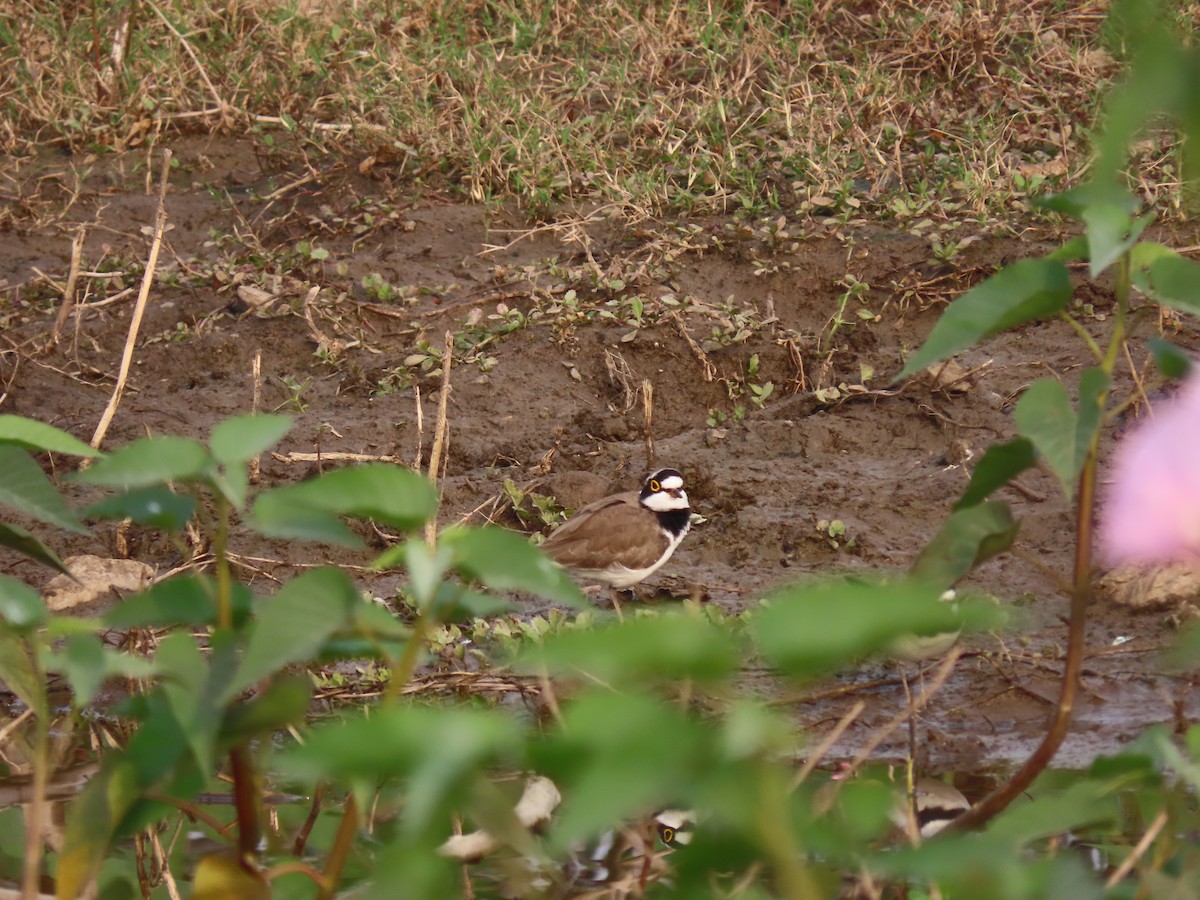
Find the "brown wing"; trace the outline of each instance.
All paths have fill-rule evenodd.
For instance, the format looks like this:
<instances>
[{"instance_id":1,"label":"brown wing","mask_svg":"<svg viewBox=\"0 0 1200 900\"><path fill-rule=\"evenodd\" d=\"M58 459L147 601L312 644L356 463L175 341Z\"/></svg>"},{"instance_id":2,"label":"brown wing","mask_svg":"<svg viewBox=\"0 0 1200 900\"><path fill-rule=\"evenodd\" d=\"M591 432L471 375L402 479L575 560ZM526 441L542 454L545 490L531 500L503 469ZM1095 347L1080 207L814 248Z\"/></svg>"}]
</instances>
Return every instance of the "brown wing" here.
<instances>
[{"instance_id":1,"label":"brown wing","mask_svg":"<svg viewBox=\"0 0 1200 900\"><path fill-rule=\"evenodd\" d=\"M662 555L666 542L656 516L639 505L637 492L630 492L602 499L581 509L547 538L542 547L552 558L568 568L585 570L605 568L611 564L618 563L632 569L639 569L652 565Z\"/></svg>"}]
</instances>

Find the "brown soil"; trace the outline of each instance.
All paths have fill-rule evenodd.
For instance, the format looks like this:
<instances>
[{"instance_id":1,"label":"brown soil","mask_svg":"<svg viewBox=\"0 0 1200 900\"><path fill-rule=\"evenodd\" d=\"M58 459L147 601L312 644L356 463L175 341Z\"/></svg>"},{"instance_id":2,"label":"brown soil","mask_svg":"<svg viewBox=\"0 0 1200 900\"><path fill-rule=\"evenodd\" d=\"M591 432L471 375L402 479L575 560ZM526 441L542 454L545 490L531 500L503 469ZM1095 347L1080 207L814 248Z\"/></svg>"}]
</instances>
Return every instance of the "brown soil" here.
<instances>
[{"instance_id":1,"label":"brown soil","mask_svg":"<svg viewBox=\"0 0 1200 900\"><path fill-rule=\"evenodd\" d=\"M343 174L291 188L270 205L253 199L304 175L264 175L246 144L179 141L168 206L171 231L144 325L128 390L105 444L110 448L150 432L205 437L215 422L253 406L252 357L261 350L264 410L288 401L281 378L313 379L301 398L306 406L278 451L427 456L438 379L418 380L425 430L419 431L414 387L379 394L375 388L424 341L438 348L444 331L501 322L505 307L531 315L528 324L488 344L494 368L464 362L454 369L443 523L495 510L505 479L546 490L571 507L588 498L579 486L631 487L648 467L639 385L652 383L655 462L684 470L695 509L705 517L655 582L685 595L692 584L727 611L745 609L768 587L807 575L849 569L902 570L940 525L969 477L963 460L1012 435L1011 406L1024 385L1054 372L1070 383L1085 360L1078 337L1062 322L1023 327L962 355L971 377L953 389L912 382L897 391L888 380L927 333L943 304L1000 264L1045 251L1062 237L1050 230L985 230L949 264L937 262L928 239L907 226L789 220L792 239L771 243L763 229L719 220L625 229L607 220L528 233L522 220L476 206L399 194L382 171ZM41 418L88 440L111 393L134 299L88 308L55 348L47 346L77 224L86 222L85 267L106 256L144 261L155 201L145 187L144 157L95 161L54 158L11 168L0 255L0 411ZM1031 563L1007 555L980 568L968 586L992 593L1014 614L1011 630L966 638L967 653L920 723L919 747L930 768L975 770L1024 758L1039 738L1057 692L1067 602ZM1170 639L1169 610L1134 611L1097 601L1089 631L1083 702L1058 764L1081 765L1119 746L1151 723L1193 720L1200 712L1192 677L1162 674L1158 651ZM821 696L788 704L803 725L826 729L857 698L868 705L833 755L850 754L905 702L895 666L872 663L818 685L786 686L764 673L748 675L751 686L778 698L793 691ZM1019 546L1055 571L1069 574L1073 544L1072 515L1051 477L1035 470L1001 493L1023 520ZM646 296L646 328L617 320L575 321L543 310L572 286L588 301L604 297L576 276L590 269L606 280L619 275ZM325 550L242 541L248 580L287 579L295 566L328 560ZM760 357L757 383L773 381L774 395L736 422L727 386L743 386L752 353ZM304 272L272 278L270 262L305 238L331 252ZM104 525L83 541L43 533L60 552L122 555L115 528ZM845 318L867 308L880 318L829 331L847 272L871 286L863 304L851 297ZM150 534L125 534L123 552L166 569L181 561ZM372 272L394 285L424 286L416 301L378 304L359 285ZM758 311L746 339L704 352L697 346L720 328L735 332L731 308ZM318 465L277 456L263 461L263 485L308 477ZM1085 325L1101 335L1112 298L1105 289L1082 288ZM266 312L238 314L234 281L279 294ZM875 370L865 392L819 404L813 388L863 384L862 365ZM842 519L853 545L835 549L816 527L819 520ZM0 568L40 585L44 571L3 551ZM237 263L210 242L212 234L240 234L247 249ZM396 577L358 573L364 587L387 597ZM117 292L113 282L85 279L96 301ZM549 257L569 273L553 284L540 262ZM898 732L879 753L901 756L907 736ZM695 299L673 316L663 298ZM1130 350L1141 367L1146 326ZM714 408L730 416L715 429L705 422ZM318 295L303 312L309 283L322 287ZM370 223L359 212L364 200L377 206ZM1174 337L1187 347L1199 344L1190 330ZM137 264L123 282L136 288Z\"/></svg>"}]
</instances>

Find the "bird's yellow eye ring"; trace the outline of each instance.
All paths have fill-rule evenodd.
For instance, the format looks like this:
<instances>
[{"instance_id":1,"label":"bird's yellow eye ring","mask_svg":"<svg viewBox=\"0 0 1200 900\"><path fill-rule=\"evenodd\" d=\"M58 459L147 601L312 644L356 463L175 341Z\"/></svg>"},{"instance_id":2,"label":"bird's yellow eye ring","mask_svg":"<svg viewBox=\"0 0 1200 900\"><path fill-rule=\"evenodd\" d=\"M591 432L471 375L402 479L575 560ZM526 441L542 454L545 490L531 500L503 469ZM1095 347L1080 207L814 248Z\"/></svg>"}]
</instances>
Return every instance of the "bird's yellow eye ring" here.
<instances>
[{"instance_id":1,"label":"bird's yellow eye ring","mask_svg":"<svg viewBox=\"0 0 1200 900\"><path fill-rule=\"evenodd\" d=\"M660 837L663 843L670 846L674 841L675 837L674 829L667 826L662 826L660 833Z\"/></svg>"},{"instance_id":2,"label":"bird's yellow eye ring","mask_svg":"<svg viewBox=\"0 0 1200 900\"><path fill-rule=\"evenodd\" d=\"M661 485L659 481L655 480L651 480L649 486L651 492L657 492L661 490Z\"/></svg>"}]
</instances>

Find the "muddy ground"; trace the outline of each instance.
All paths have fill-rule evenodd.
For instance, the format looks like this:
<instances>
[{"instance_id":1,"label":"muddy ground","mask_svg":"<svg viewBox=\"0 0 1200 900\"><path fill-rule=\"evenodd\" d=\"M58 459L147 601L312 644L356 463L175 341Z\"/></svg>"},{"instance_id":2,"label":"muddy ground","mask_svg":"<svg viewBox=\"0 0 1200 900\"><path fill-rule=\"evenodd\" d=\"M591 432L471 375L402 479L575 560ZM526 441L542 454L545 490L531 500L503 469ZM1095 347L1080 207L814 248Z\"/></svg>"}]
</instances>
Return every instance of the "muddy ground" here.
<instances>
[{"instance_id":1,"label":"muddy ground","mask_svg":"<svg viewBox=\"0 0 1200 900\"><path fill-rule=\"evenodd\" d=\"M694 506L704 517L652 585L740 611L773 585L824 571L904 568L941 524L986 446L1013 436L1012 405L1026 384L1051 373L1067 380L1087 361L1078 338L1062 322L1027 326L965 353L959 360L970 376L952 387L889 384L947 302L1000 264L1045 251L1062 238L1051 226L962 225L952 236L972 238L952 260L938 261L930 243L940 224L870 222L805 216L745 224L729 219L622 226L604 210L580 211L572 224L533 230L520 215L413 193L392 180L386 167L274 172L240 141L177 141L168 204L169 232L126 393L105 444L110 448L150 432L205 437L214 423L254 405L252 359L262 351L261 409L303 409L276 456L263 460L261 484L305 478L322 465L293 455L345 453L410 461L428 454L439 380L410 359L451 331L463 335L449 402L450 442L441 522L493 517L516 526L501 500L506 478L577 507L599 491L631 488L648 468L642 383L651 383L655 461L684 470ZM142 154L97 160L56 156L24 163L5 161L0 219L0 412L33 416L89 440L112 391L156 203ZM1004 555L969 579L1013 611L1012 629L965 639L967 652L919 725L918 746L929 770L980 771L1022 760L1040 737L1057 690L1067 601L1030 562ZM1099 601L1089 629L1083 704L1057 764L1079 767L1154 723L1196 719L1200 706L1191 676L1162 674L1158 652L1171 639L1174 608L1137 610ZM819 694L821 699L789 703L798 721L819 732L837 720L856 698L869 704L832 755L849 755L905 702L894 664L872 663L816 685L782 685L762 671L746 675L748 686L778 698ZM1073 548L1072 516L1052 477L1035 470L1001 493L1023 521L1019 547L1066 578ZM87 540L42 533L62 554L134 555L166 571L181 561L152 535L102 526ZM250 583L291 577L296 566L326 561L325 550L254 542L236 541ZM117 269L119 276L80 278L86 304L54 347L49 341L79 224L86 225L83 270ZM1103 335L1112 297L1106 288L1083 285L1078 312L1089 331ZM0 568L39 585L48 577L37 566L0 550ZM870 288L845 304L844 324L832 329L849 274ZM388 597L396 577L357 573L364 587ZM272 298L254 310L238 300L238 286L256 286ZM373 273L402 291L391 299L361 285ZM1153 315L1129 345L1140 369ZM823 520L846 524L837 547L817 526ZM1200 346L1192 322L1171 337L1188 348ZM641 328L626 298L635 288L645 298ZM752 401L750 383L774 386L761 410ZM900 732L878 752L898 758L907 738ZM576 310L597 304L615 315L588 319ZM849 387L837 399L814 390Z\"/></svg>"}]
</instances>

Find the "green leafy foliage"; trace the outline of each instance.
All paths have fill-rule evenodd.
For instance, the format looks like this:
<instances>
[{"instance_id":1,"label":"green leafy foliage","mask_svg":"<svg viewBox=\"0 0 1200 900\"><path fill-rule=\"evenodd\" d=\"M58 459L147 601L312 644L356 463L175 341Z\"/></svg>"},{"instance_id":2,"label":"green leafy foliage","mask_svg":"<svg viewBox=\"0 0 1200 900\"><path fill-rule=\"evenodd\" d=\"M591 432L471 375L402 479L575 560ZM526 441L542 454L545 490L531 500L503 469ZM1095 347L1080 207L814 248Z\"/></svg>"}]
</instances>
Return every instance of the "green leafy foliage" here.
<instances>
[{"instance_id":1,"label":"green leafy foliage","mask_svg":"<svg viewBox=\"0 0 1200 900\"><path fill-rule=\"evenodd\" d=\"M404 813L404 829L411 834L433 827L448 833L448 811L451 801L462 798L471 774L485 765L518 760L521 744L521 730L514 719L497 711L412 706L381 711L370 717L349 721L319 731L279 760L282 769L293 776L311 779L332 779L350 783L371 782L379 778L404 777L409 785Z\"/></svg>"},{"instance_id":2,"label":"green leafy foliage","mask_svg":"<svg viewBox=\"0 0 1200 900\"><path fill-rule=\"evenodd\" d=\"M1018 402L1015 412L1016 423L1022 435L1030 441L1059 480L1065 495L1072 499L1081 470L1098 434L1103 411L1102 404L1109 385L1109 375L1100 368L1085 369L1080 378L1080 406L1078 415L1072 406L1064 386L1055 379L1042 379L1030 386Z\"/></svg>"},{"instance_id":3,"label":"green leafy foliage","mask_svg":"<svg viewBox=\"0 0 1200 900\"><path fill-rule=\"evenodd\" d=\"M1190 314L1200 314L1200 265L1182 256L1171 248L1152 242L1142 242L1132 248L1130 254L1132 283L1149 298L1165 306Z\"/></svg>"},{"instance_id":4,"label":"green leafy foliage","mask_svg":"<svg viewBox=\"0 0 1200 900\"><path fill-rule=\"evenodd\" d=\"M555 673L578 674L613 685L641 685L656 679L694 679L702 683L724 680L736 669L740 650L729 630L698 616L687 613L667 613L655 616L643 616L625 623L608 623L591 629L566 631L550 637L531 656L531 660Z\"/></svg>"},{"instance_id":5,"label":"green leafy foliage","mask_svg":"<svg viewBox=\"0 0 1200 900\"><path fill-rule=\"evenodd\" d=\"M252 491L245 463L283 438L292 420L283 415L236 417L215 427L208 446L179 437L145 438L98 459L77 480L121 491L87 509L89 518L123 518L174 534L195 522L213 556L212 573L175 576L125 600L94 623L49 615L32 587L0 575L0 679L35 715L18 736L47 767L50 759L48 673L63 675L72 695L65 730L114 675L132 687L105 724L101 768L68 808L64 843L54 871L59 897L78 897L138 830L200 814L198 798L228 774L236 820L220 834L238 848L206 853L196 862L192 897L258 898L285 893L257 856L261 791L289 778L313 803L314 838L302 863L322 880L321 895L447 897L461 890L461 873L436 850L458 816L496 831L521 857L504 857L472 886L499 896L535 895L494 881L520 872L545 895L574 889L558 882L561 864L576 843L675 804L697 808L696 840L641 868L639 888L688 896L835 896L859 873L873 895L1003 898L1098 896L1107 889L1058 836L1089 831L1109 838L1114 862L1158 820L1162 831L1113 896L1191 896L1195 881L1195 793L1200 787L1200 727L1180 737L1154 729L1123 754L1082 773L1046 774L984 831L887 849L897 794L895 785L867 779L843 784L828 812L811 782L797 785L796 748L813 745L774 704L747 697L738 673L749 660L803 678L844 668L906 636L991 626L1000 618L990 605L940 603L941 592L1016 543L1019 522L992 494L1040 460L1071 495L1094 474L1115 360L1130 327L1129 288L1188 315L1200 311L1200 267L1166 246L1140 240L1151 215L1139 215L1137 198L1115 185L1136 131L1164 110L1200 133L1200 106L1192 86L1200 53L1173 38L1146 5L1125 1L1115 10L1136 67L1110 102L1092 179L1046 202L1047 208L1082 221L1085 232L1048 256L1012 264L951 304L902 371L904 377L1020 324L1066 313L1072 293L1066 262L1085 259L1089 278L1111 272L1117 298L1107 350L1087 331L1099 365L1079 372L1077 383L1042 380L1028 387L1016 408L1017 437L984 453L960 502L903 578L864 574L778 588L742 619L689 608L593 625L591 616L524 619L506 635L537 646L517 656L538 678L505 672L526 699L542 684L541 703L524 707L465 687L466 699L403 698L432 684L410 681L420 661L465 683L491 660L449 618L517 591L569 606L583 602L570 578L524 538L497 529L450 528L432 542L405 537L376 560L376 569L403 565L398 591L417 612L411 624L365 598L347 571L315 568L256 598L239 578L229 542ZM410 532L432 519L437 494L423 477L391 465L332 471L299 485L257 491L249 523L264 536L362 546L344 516ZM66 433L19 417L0 416L0 502L49 526L85 531L29 452L98 455ZM357 714L308 723L316 665L351 653L383 674L386 695ZM564 798L542 837L513 826L513 792L496 785L519 771L552 776ZM0 543L62 570L60 559L28 531L0 522ZM1188 368L1183 353L1154 344L1160 370L1176 377ZM536 42L540 30L503 9L515 42ZM150 659L112 645L127 631L155 648ZM1175 649L1182 665L1194 665L1200 642L1191 634ZM1077 596L1085 596L1090 572L1075 572ZM632 306L637 322L652 313L639 299ZM369 836L357 812L372 809ZM750 387L763 400L772 383ZM0 845L12 823L0 820Z\"/></svg>"},{"instance_id":6,"label":"green leafy foliage","mask_svg":"<svg viewBox=\"0 0 1200 900\"><path fill-rule=\"evenodd\" d=\"M441 538L443 546L449 547L454 555L454 566L457 571L497 591L525 591L555 602L580 607L586 605L581 593L565 571L521 536L498 528L448 528Z\"/></svg>"},{"instance_id":7,"label":"green leafy foliage","mask_svg":"<svg viewBox=\"0 0 1200 900\"><path fill-rule=\"evenodd\" d=\"M286 584L272 597L260 602L256 620L250 628L247 646L234 677L225 690L229 699L290 663L305 660L313 656L329 636L347 624L354 606L362 602L353 584L341 569L321 568L301 575Z\"/></svg>"},{"instance_id":8,"label":"green leafy foliage","mask_svg":"<svg viewBox=\"0 0 1200 900\"><path fill-rule=\"evenodd\" d=\"M1002 444L993 444L987 449L972 473L972 477L967 489L954 507L956 512L979 503L1023 472L1037 464L1037 456L1032 441L1025 437L1018 437Z\"/></svg>"},{"instance_id":9,"label":"green leafy foliage","mask_svg":"<svg viewBox=\"0 0 1200 900\"><path fill-rule=\"evenodd\" d=\"M117 629L142 628L159 628L177 625L186 626L210 626L218 623L217 600L217 585L211 578L195 575L182 575L156 583L145 590L127 598L107 612L102 619L107 627ZM231 606L235 627L245 621L251 610L252 596L248 588L241 584L234 584L231 589Z\"/></svg>"},{"instance_id":10,"label":"green leafy foliage","mask_svg":"<svg viewBox=\"0 0 1200 900\"><path fill-rule=\"evenodd\" d=\"M8 575L0 574L0 620L9 628L18 632L27 632L43 623L47 617L47 611L39 594L23 582Z\"/></svg>"},{"instance_id":11,"label":"green leafy foliage","mask_svg":"<svg viewBox=\"0 0 1200 900\"><path fill-rule=\"evenodd\" d=\"M39 521L76 533L83 533L84 529L42 470L26 451L16 446L0 443L0 504L6 505Z\"/></svg>"},{"instance_id":12,"label":"green leafy foliage","mask_svg":"<svg viewBox=\"0 0 1200 900\"><path fill-rule=\"evenodd\" d=\"M1008 550L1012 546L1020 525L1005 502L993 501L956 509L922 551L910 569L910 576L937 589L949 588L965 575L989 559Z\"/></svg>"},{"instance_id":13,"label":"green leafy foliage","mask_svg":"<svg viewBox=\"0 0 1200 900\"><path fill-rule=\"evenodd\" d=\"M190 494L182 494L162 486L151 486L133 490L105 499L88 507L83 514L85 518L100 519L121 519L128 518L138 524L173 532L180 531L191 520L196 508L196 498Z\"/></svg>"},{"instance_id":14,"label":"green leafy foliage","mask_svg":"<svg viewBox=\"0 0 1200 900\"><path fill-rule=\"evenodd\" d=\"M411 471L384 464L371 464L331 471L298 485L277 489L260 495L254 505L252 519L257 530L269 537L323 541L358 548L362 541L339 520L339 516L367 519L406 531L420 527L434 514L437 494L427 480Z\"/></svg>"},{"instance_id":15,"label":"green leafy foliage","mask_svg":"<svg viewBox=\"0 0 1200 900\"><path fill-rule=\"evenodd\" d=\"M1193 365L1191 358L1183 349L1162 338L1151 338L1147 343L1147 347L1153 356L1156 366L1163 375L1170 378L1182 379L1188 375Z\"/></svg>"},{"instance_id":16,"label":"green leafy foliage","mask_svg":"<svg viewBox=\"0 0 1200 900\"><path fill-rule=\"evenodd\" d=\"M210 441L210 449L215 460L222 465L228 466L244 463L277 444L292 426L292 416L277 414L265 415L239 416L224 420L213 429Z\"/></svg>"},{"instance_id":17,"label":"green leafy foliage","mask_svg":"<svg viewBox=\"0 0 1200 900\"><path fill-rule=\"evenodd\" d=\"M1035 258L1022 260L1007 267L950 304L937 322L921 348L908 359L898 378L902 379L951 356L990 336L1028 322L1054 315L1064 309L1071 296L1072 290L1066 266L1057 260Z\"/></svg>"},{"instance_id":18,"label":"green leafy foliage","mask_svg":"<svg viewBox=\"0 0 1200 900\"><path fill-rule=\"evenodd\" d=\"M756 615L750 629L765 659L787 674L809 678L850 660L886 649L896 638L910 634L929 635L955 631L964 627L984 627L995 618L995 611L985 606L954 606L938 601L943 589L915 579L886 583L872 583L847 579L781 588L767 596L768 605Z\"/></svg>"},{"instance_id":19,"label":"green leafy foliage","mask_svg":"<svg viewBox=\"0 0 1200 900\"><path fill-rule=\"evenodd\" d=\"M101 459L75 476L77 480L83 483L127 490L161 485L173 481L183 482L197 480L212 473L213 461L207 450L201 444L189 439L170 436L159 436L140 439Z\"/></svg>"},{"instance_id":20,"label":"green leafy foliage","mask_svg":"<svg viewBox=\"0 0 1200 900\"><path fill-rule=\"evenodd\" d=\"M84 457L95 457L101 455L98 451L64 431L36 420L14 415L4 414L0 416L0 444L14 445L30 451L40 451Z\"/></svg>"},{"instance_id":21,"label":"green leafy foliage","mask_svg":"<svg viewBox=\"0 0 1200 900\"><path fill-rule=\"evenodd\" d=\"M68 568L58 555L35 536L26 530L17 526L0 522L0 545L9 547L26 556L63 574L70 575Z\"/></svg>"}]
</instances>

